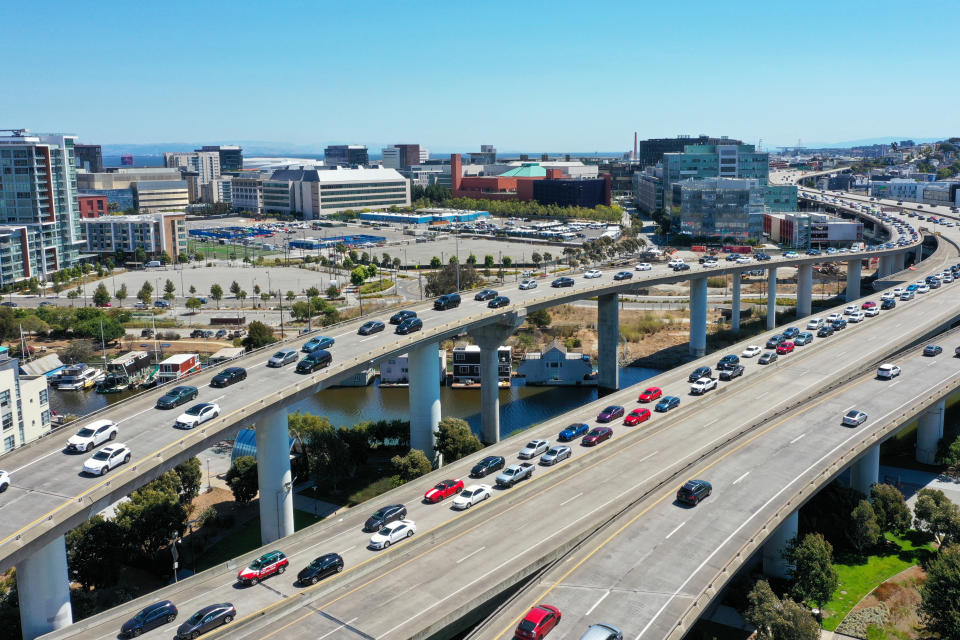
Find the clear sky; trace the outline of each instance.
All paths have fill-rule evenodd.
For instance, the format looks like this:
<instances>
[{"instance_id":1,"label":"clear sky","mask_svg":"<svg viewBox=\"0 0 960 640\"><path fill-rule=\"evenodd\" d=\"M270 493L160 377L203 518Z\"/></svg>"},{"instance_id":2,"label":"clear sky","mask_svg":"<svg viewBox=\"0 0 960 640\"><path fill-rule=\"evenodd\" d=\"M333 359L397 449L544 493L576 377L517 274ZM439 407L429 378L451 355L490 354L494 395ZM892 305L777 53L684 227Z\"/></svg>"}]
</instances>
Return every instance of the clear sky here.
<instances>
[{"instance_id":1,"label":"clear sky","mask_svg":"<svg viewBox=\"0 0 960 640\"><path fill-rule=\"evenodd\" d=\"M960 17L960 3L843 0L791 2L511 1L262 1L0 2L0 54L4 62L0 85L0 126L77 133L83 142L108 143L273 141L297 144L418 142L438 151L477 149L482 142L506 151L612 151L629 149L635 129L641 138L703 133L736 137L766 145L835 142L883 136L934 137L959 134L960 85L955 81L960 42L952 32Z\"/></svg>"}]
</instances>

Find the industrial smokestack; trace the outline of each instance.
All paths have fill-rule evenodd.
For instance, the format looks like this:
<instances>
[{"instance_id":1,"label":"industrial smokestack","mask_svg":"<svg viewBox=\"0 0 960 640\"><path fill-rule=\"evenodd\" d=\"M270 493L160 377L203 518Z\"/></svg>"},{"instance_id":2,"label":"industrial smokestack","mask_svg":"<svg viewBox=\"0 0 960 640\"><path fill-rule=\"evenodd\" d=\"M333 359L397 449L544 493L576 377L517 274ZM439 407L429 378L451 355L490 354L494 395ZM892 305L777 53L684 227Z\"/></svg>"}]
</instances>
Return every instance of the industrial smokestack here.
<instances>
[{"instance_id":1,"label":"industrial smokestack","mask_svg":"<svg viewBox=\"0 0 960 640\"><path fill-rule=\"evenodd\" d=\"M634 137L633 158L632 156L633 161L637 161L638 157L638 135L636 131L635 130Z\"/></svg>"}]
</instances>

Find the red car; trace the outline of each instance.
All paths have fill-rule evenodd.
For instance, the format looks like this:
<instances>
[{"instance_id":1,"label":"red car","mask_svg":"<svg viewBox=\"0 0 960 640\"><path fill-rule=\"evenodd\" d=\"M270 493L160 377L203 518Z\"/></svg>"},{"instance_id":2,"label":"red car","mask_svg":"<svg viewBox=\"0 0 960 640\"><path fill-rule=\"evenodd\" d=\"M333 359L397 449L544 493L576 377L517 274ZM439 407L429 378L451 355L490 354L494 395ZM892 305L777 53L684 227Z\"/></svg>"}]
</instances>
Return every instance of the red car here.
<instances>
[{"instance_id":1,"label":"red car","mask_svg":"<svg viewBox=\"0 0 960 640\"><path fill-rule=\"evenodd\" d=\"M612 429L608 427L598 427L593 429L581 439L581 445L586 446L593 446L612 437L613 433Z\"/></svg>"},{"instance_id":2,"label":"red car","mask_svg":"<svg viewBox=\"0 0 960 640\"><path fill-rule=\"evenodd\" d=\"M282 574L290 562L283 553L278 551L271 551L254 560L248 567L241 570L238 574L237 578L240 583L247 584L254 584L271 575L276 574Z\"/></svg>"},{"instance_id":3,"label":"red car","mask_svg":"<svg viewBox=\"0 0 960 640\"><path fill-rule=\"evenodd\" d=\"M861 309L864 310L868 310L876 307L877 303L873 301L866 301L861 305Z\"/></svg>"},{"instance_id":4,"label":"red car","mask_svg":"<svg viewBox=\"0 0 960 640\"><path fill-rule=\"evenodd\" d=\"M624 420L623 424L627 426L634 426L649 419L652 413L648 409L642 408L637 408L629 413Z\"/></svg>"},{"instance_id":5,"label":"red car","mask_svg":"<svg viewBox=\"0 0 960 640\"><path fill-rule=\"evenodd\" d=\"M518 626L514 637L524 639L539 640L548 634L561 620L561 612L555 607L544 604L540 604L533 607L526 615Z\"/></svg>"},{"instance_id":6,"label":"red car","mask_svg":"<svg viewBox=\"0 0 960 640\"><path fill-rule=\"evenodd\" d=\"M424 494L424 501L431 503L437 503L448 497L458 494L464 487L464 481L457 479L443 480Z\"/></svg>"},{"instance_id":7,"label":"red car","mask_svg":"<svg viewBox=\"0 0 960 640\"><path fill-rule=\"evenodd\" d=\"M795 346L792 341L786 341L778 345L776 349L777 354L782 355L790 353L794 350Z\"/></svg>"},{"instance_id":8,"label":"red car","mask_svg":"<svg viewBox=\"0 0 960 640\"><path fill-rule=\"evenodd\" d=\"M639 402L650 402L654 400L659 399L662 395L662 389L658 387L650 387L645 390L640 394L638 398Z\"/></svg>"}]
</instances>

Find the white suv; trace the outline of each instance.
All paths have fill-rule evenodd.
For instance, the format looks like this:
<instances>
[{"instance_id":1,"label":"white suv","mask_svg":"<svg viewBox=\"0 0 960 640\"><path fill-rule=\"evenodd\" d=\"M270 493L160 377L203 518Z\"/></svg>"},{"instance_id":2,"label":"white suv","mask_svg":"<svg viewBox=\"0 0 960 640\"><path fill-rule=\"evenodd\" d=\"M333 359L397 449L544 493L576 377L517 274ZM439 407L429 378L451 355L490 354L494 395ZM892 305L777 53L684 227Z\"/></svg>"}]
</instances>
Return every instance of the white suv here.
<instances>
[{"instance_id":1,"label":"white suv","mask_svg":"<svg viewBox=\"0 0 960 640\"><path fill-rule=\"evenodd\" d=\"M671 259L668 263L668 267L674 268L675 267L680 265L685 264L685 262L682 258L678 257Z\"/></svg>"},{"instance_id":2,"label":"white suv","mask_svg":"<svg viewBox=\"0 0 960 640\"><path fill-rule=\"evenodd\" d=\"M824 326L824 320L821 318L814 318L809 320L806 326L806 330L818 330Z\"/></svg>"},{"instance_id":3,"label":"white suv","mask_svg":"<svg viewBox=\"0 0 960 640\"><path fill-rule=\"evenodd\" d=\"M70 437L67 442L67 447L68 451L85 452L91 451L95 447L108 441L114 440L118 434L117 424L113 420L102 419L94 422L79 430L78 433Z\"/></svg>"},{"instance_id":4,"label":"white suv","mask_svg":"<svg viewBox=\"0 0 960 640\"><path fill-rule=\"evenodd\" d=\"M901 371L900 367L893 364L881 364L877 372L877 377L883 379L891 379L900 375Z\"/></svg>"}]
</instances>

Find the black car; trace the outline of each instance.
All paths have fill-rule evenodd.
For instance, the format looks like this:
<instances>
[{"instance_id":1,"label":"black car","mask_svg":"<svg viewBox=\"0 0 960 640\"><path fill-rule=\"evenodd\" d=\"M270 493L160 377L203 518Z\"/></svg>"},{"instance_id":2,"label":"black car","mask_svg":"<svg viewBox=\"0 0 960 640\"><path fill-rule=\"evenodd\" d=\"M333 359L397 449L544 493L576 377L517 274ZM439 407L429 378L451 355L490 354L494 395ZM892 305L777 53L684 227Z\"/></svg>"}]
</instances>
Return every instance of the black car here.
<instances>
[{"instance_id":1,"label":"black car","mask_svg":"<svg viewBox=\"0 0 960 640\"><path fill-rule=\"evenodd\" d=\"M729 253L725 258L726 261L731 262L735 262L739 257L738 255L733 253Z\"/></svg>"},{"instance_id":2,"label":"black car","mask_svg":"<svg viewBox=\"0 0 960 640\"><path fill-rule=\"evenodd\" d=\"M768 364L773 362L777 360L779 355L774 351L770 351L762 354L758 360L758 364Z\"/></svg>"},{"instance_id":3,"label":"black car","mask_svg":"<svg viewBox=\"0 0 960 640\"><path fill-rule=\"evenodd\" d=\"M712 371L710 367L702 366L697 368L690 374L688 378L688 382L695 382L701 378L712 378Z\"/></svg>"},{"instance_id":4,"label":"black car","mask_svg":"<svg viewBox=\"0 0 960 640\"><path fill-rule=\"evenodd\" d=\"M673 271L677 272L681 271L690 270L691 268L689 264L685 263L678 263L680 264L676 264L673 268Z\"/></svg>"},{"instance_id":5,"label":"black car","mask_svg":"<svg viewBox=\"0 0 960 640\"><path fill-rule=\"evenodd\" d=\"M817 337L827 337L832 336L835 332L832 326L824 326L819 329L817 333Z\"/></svg>"},{"instance_id":6,"label":"black car","mask_svg":"<svg viewBox=\"0 0 960 640\"><path fill-rule=\"evenodd\" d=\"M140 337L143 338L153 338L154 336L154 331L151 329L143 329L141 332Z\"/></svg>"},{"instance_id":7,"label":"black car","mask_svg":"<svg viewBox=\"0 0 960 640\"><path fill-rule=\"evenodd\" d=\"M567 277L561 277L552 281L551 286L555 288L570 287L574 286L574 282L573 278Z\"/></svg>"},{"instance_id":8,"label":"black car","mask_svg":"<svg viewBox=\"0 0 960 640\"><path fill-rule=\"evenodd\" d=\"M173 622L179 613L176 607L169 599L150 605L143 609L122 625L121 634L126 637L136 637L159 626Z\"/></svg>"},{"instance_id":9,"label":"black car","mask_svg":"<svg viewBox=\"0 0 960 640\"><path fill-rule=\"evenodd\" d=\"M785 341L785 337L781 334L777 334L768 339L765 346L769 349L774 349L780 345L781 343Z\"/></svg>"},{"instance_id":10,"label":"black car","mask_svg":"<svg viewBox=\"0 0 960 640\"><path fill-rule=\"evenodd\" d=\"M383 331L385 327L384 323L380 321L369 321L360 326L358 330L358 335L369 335Z\"/></svg>"},{"instance_id":11,"label":"black car","mask_svg":"<svg viewBox=\"0 0 960 640\"><path fill-rule=\"evenodd\" d=\"M510 302L509 298L505 296L497 296L489 301L487 306L490 308L498 308L503 307L509 304Z\"/></svg>"},{"instance_id":12,"label":"black car","mask_svg":"<svg viewBox=\"0 0 960 640\"><path fill-rule=\"evenodd\" d=\"M405 335L413 332L420 331L423 327L422 319L416 318L408 318L396 327L395 333L401 335Z\"/></svg>"},{"instance_id":13,"label":"black car","mask_svg":"<svg viewBox=\"0 0 960 640\"><path fill-rule=\"evenodd\" d=\"M163 396L158 399L156 404L157 408L166 409L173 408L198 397L198 388L191 386L177 386L170 390Z\"/></svg>"},{"instance_id":14,"label":"black car","mask_svg":"<svg viewBox=\"0 0 960 640\"><path fill-rule=\"evenodd\" d=\"M743 365L739 364L734 364L733 366L720 370L718 379L727 381L731 380L742 375L745 369Z\"/></svg>"},{"instance_id":15,"label":"black car","mask_svg":"<svg viewBox=\"0 0 960 640\"><path fill-rule=\"evenodd\" d=\"M783 331L782 335L785 340L793 340L800 332L799 328L793 327L789 327Z\"/></svg>"},{"instance_id":16,"label":"black car","mask_svg":"<svg viewBox=\"0 0 960 640\"><path fill-rule=\"evenodd\" d=\"M310 564L298 573L297 580L301 585L312 584L316 584L320 579L329 575L341 572L344 566L344 562L341 556L336 553L330 553L314 559Z\"/></svg>"},{"instance_id":17,"label":"black car","mask_svg":"<svg viewBox=\"0 0 960 640\"><path fill-rule=\"evenodd\" d=\"M832 323L831 326L835 331L838 331L846 328L848 324L847 320L843 318L839 318L839 319Z\"/></svg>"},{"instance_id":18,"label":"black car","mask_svg":"<svg viewBox=\"0 0 960 640\"><path fill-rule=\"evenodd\" d=\"M296 370L297 373L311 373L319 369L328 367L332 361L332 356L329 351L321 349L312 352L297 363Z\"/></svg>"},{"instance_id":19,"label":"black car","mask_svg":"<svg viewBox=\"0 0 960 640\"><path fill-rule=\"evenodd\" d=\"M501 456L487 456L480 461L471 469L470 476L474 478L481 478L486 476L493 472L503 469L505 465L505 458Z\"/></svg>"},{"instance_id":20,"label":"black car","mask_svg":"<svg viewBox=\"0 0 960 640\"><path fill-rule=\"evenodd\" d=\"M633 273L629 271L620 271L615 274L613 279L619 281L631 279L633 278Z\"/></svg>"},{"instance_id":21,"label":"black car","mask_svg":"<svg viewBox=\"0 0 960 640\"><path fill-rule=\"evenodd\" d=\"M729 354L721 358L716 365L716 370L721 371L732 368L739 364L739 357L733 354Z\"/></svg>"},{"instance_id":22,"label":"black car","mask_svg":"<svg viewBox=\"0 0 960 640\"><path fill-rule=\"evenodd\" d=\"M712 485L708 482L704 480L692 480L685 483L677 492L676 499L678 502L696 506L700 502L711 495L712 491Z\"/></svg>"},{"instance_id":23,"label":"black car","mask_svg":"<svg viewBox=\"0 0 960 640\"><path fill-rule=\"evenodd\" d=\"M220 339L226 338L228 333L225 329L221 329L216 332L215 337L215 338Z\"/></svg>"},{"instance_id":24,"label":"black car","mask_svg":"<svg viewBox=\"0 0 960 640\"><path fill-rule=\"evenodd\" d=\"M407 319L413 317L417 317L417 312L410 310L401 310L390 317L389 323L393 325L398 325Z\"/></svg>"},{"instance_id":25,"label":"black car","mask_svg":"<svg viewBox=\"0 0 960 640\"><path fill-rule=\"evenodd\" d=\"M232 603L223 603L208 606L201 609L188 618L177 630L177 640L183 640L192 639L232 621L236 615L236 609Z\"/></svg>"},{"instance_id":26,"label":"black car","mask_svg":"<svg viewBox=\"0 0 960 640\"><path fill-rule=\"evenodd\" d=\"M446 310L452 308L458 307L461 301L459 294L453 293L442 295L434 301L434 310Z\"/></svg>"},{"instance_id":27,"label":"black car","mask_svg":"<svg viewBox=\"0 0 960 640\"><path fill-rule=\"evenodd\" d=\"M936 356L942 353L943 349L938 345L926 345L923 350L923 355L929 357Z\"/></svg>"},{"instance_id":28,"label":"black car","mask_svg":"<svg viewBox=\"0 0 960 640\"><path fill-rule=\"evenodd\" d=\"M405 519L407 512L405 505L397 504L384 507L376 511L371 517L367 519L364 525L363 530L367 532L377 531L385 525L395 521Z\"/></svg>"},{"instance_id":29,"label":"black car","mask_svg":"<svg viewBox=\"0 0 960 640\"><path fill-rule=\"evenodd\" d=\"M211 387L226 387L243 380L248 376L246 370L240 367L228 367L213 377L210 383Z\"/></svg>"},{"instance_id":30,"label":"black car","mask_svg":"<svg viewBox=\"0 0 960 640\"><path fill-rule=\"evenodd\" d=\"M485 301L494 299L498 296L498 292L494 290L490 289L484 289L475 294L474 299L477 301Z\"/></svg>"}]
</instances>

